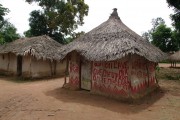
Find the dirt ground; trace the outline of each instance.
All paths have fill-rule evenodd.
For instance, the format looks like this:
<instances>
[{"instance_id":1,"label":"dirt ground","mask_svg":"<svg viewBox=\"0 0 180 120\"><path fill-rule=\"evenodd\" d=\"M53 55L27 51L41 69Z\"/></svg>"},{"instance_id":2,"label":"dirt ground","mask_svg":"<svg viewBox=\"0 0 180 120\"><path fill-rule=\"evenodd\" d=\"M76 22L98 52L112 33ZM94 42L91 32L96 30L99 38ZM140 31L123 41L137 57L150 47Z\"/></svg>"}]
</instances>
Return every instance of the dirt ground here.
<instances>
[{"instance_id":1,"label":"dirt ground","mask_svg":"<svg viewBox=\"0 0 180 120\"><path fill-rule=\"evenodd\" d=\"M159 63L159 67L170 67L172 65L169 63ZM177 62L176 67L180 67L180 63L178 63Z\"/></svg>"},{"instance_id":2,"label":"dirt ground","mask_svg":"<svg viewBox=\"0 0 180 120\"><path fill-rule=\"evenodd\" d=\"M0 120L180 120L180 81L165 80L161 80L160 83L161 89L152 94L142 101L137 103L125 103L105 97L91 94L87 91L72 91L62 88L63 83L64 79L60 78L30 82L15 82L11 80L13 78L0 77Z\"/></svg>"}]
</instances>

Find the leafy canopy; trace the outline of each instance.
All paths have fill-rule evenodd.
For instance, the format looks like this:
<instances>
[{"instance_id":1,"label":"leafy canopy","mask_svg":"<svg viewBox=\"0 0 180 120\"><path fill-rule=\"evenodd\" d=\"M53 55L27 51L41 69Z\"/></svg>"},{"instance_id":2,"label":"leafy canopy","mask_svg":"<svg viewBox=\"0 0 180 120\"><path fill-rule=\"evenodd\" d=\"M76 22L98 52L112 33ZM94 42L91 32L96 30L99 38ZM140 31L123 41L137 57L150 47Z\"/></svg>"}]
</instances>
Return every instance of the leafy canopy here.
<instances>
[{"instance_id":1,"label":"leafy canopy","mask_svg":"<svg viewBox=\"0 0 180 120\"><path fill-rule=\"evenodd\" d=\"M159 48L164 52L177 51L180 47L180 39L179 39L180 37L176 30L172 30L172 29L166 26L165 21L161 18L155 18L157 19L152 19L152 29L148 30L148 32L144 32L142 35L142 37L148 41L149 41L153 44Z\"/></svg>"},{"instance_id":2,"label":"leafy canopy","mask_svg":"<svg viewBox=\"0 0 180 120\"><path fill-rule=\"evenodd\" d=\"M14 25L7 21L6 21L2 28L0 30L0 44L2 44L6 43L11 42L19 38L21 37L19 36L21 35L17 34L17 30L14 26Z\"/></svg>"},{"instance_id":3,"label":"leafy canopy","mask_svg":"<svg viewBox=\"0 0 180 120\"><path fill-rule=\"evenodd\" d=\"M170 16L173 22L172 24L180 34L180 0L167 0L167 2L170 8L171 6L174 10L174 14L171 14Z\"/></svg>"},{"instance_id":4,"label":"leafy canopy","mask_svg":"<svg viewBox=\"0 0 180 120\"><path fill-rule=\"evenodd\" d=\"M163 20L161 17L157 17L157 18L154 19L154 17L151 22L152 26L152 28L146 32L142 33L142 37L146 40L148 41L152 41L153 40L152 35L152 33L156 30L159 25L164 24L165 24L164 18Z\"/></svg>"},{"instance_id":5,"label":"leafy canopy","mask_svg":"<svg viewBox=\"0 0 180 120\"><path fill-rule=\"evenodd\" d=\"M20 36L21 35L17 34L17 30L11 23L4 19L4 16L10 11L6 8L4 8L0 3L0 44L2 44L6 43L11 42L19 38Z\"/></svg>"},{"instance_id":6,"label":"leafy canopy","mask_svg":"<svg viewBox=\"0 0 180 120\"><path fill-rule=\"evenodd\" d=\"M0 3L0 28L2 28L2 27L5 22L4 17L9 11L6 7L5 9Z\"/></svg>"},{"instance_id":7,"label":"leafy canopy","mask_svg":"<svg viewBox=\"0 0 180 120\"><path fill-rule=\"evenodd\" d=\"M178 48L176 39L173 37L173 33L174 34L172 30L164 24L160 24L155 30L152 34L152 40L153 38L152 44L153 44L158 47L164 52L175 51L177 51Z\"/></svg>"},{"instance_id":8,"label":"leafy canopy","mask_svg":"<svg viewBox=\"0 0 180 120\"><path fill-rule=\"evenodd\" d=\"M42 7L42 10L34 11L31 12L31 16L29 20L30 30L26 31L25 34L25 35L32 36L44 35L44 34L48 35L57 41L61 43L65 43L66 42L65 39L67 36L75 36L73 35L77 33L73 32L78 28L78 25L83 25L84 23L84 16L87 16L88 14L88 6L89 5L85 4L84 0L25 0L30 3L35 2L40 6Z\"/></svg>"}]
</instances>

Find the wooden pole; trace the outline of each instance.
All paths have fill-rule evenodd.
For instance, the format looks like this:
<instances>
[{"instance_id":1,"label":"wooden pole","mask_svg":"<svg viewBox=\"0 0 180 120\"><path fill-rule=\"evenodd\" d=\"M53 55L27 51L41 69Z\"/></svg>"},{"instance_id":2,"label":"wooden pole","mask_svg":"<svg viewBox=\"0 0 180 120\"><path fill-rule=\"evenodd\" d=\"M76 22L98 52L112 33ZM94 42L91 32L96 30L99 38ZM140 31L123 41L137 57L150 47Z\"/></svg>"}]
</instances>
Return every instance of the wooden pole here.
<instances>
[{"instance_id":1,"label":"wooden pole","mask_svg":"<svg viewBox=\"0 0 180 120\"><path fill-rule=\"evenodd\" d=\"M149 86L149 72L148 65L148 61L146 59L146 67L148 79L148 88Z\"/></svg>"},{"instance_id":2,"label":"wooden pole","mask_svg":"<svg viewBox=\"0 0 180 120\"><path fill-rule=\"evenodd\" d=\"M9 52L8 54L8 60L7 71L9 71L10 58Z\"/></svg>"},{"instance_id":3,"label":"wooden pole","mask_svg":"<svg viewBox=\"0 0 180 120\"><path fill-rule=\"evenodd\" d=\"M157 84L159 85L158 80L156 76L156 71L155 74L155 79ZM156 63L155 67L158 66L158 63Z\"/></svg>"},{"instance_id":4,"label":"wooden pole","mask_svg":"<svg viewBox=\"0 0 180 120\"><path fill-rule=\"evenodd\" d=\"M68 74L69 62L69 57L67 55L66 62L66 67L64 80L64 86L67 82L67 78L66 78Z\"/></svg>"},{"instance_id":5,"label":"wooden pole","mask_svg":"<svg viewBox=\"0 0 180 120\"><path fill-rule=\"evenodd\" d=\"M29 66L30 77L32 77L31 67L32 65L32 59L33 55L32 57L29 53L28 56L29 58L30 56L30 68Z\"/></svg>"}]
</instances>

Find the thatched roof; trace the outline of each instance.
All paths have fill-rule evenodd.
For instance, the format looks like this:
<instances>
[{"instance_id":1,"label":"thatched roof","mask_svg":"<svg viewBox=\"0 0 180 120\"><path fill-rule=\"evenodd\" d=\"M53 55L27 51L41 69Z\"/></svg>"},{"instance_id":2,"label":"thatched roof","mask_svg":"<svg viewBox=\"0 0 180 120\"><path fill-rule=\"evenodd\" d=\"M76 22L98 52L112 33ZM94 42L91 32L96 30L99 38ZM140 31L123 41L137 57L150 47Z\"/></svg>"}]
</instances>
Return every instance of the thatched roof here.
<instances>
[{"instance_id":1,"label":"thatched roof","mask_svg":"<svg viewBox=\"0 0 180 120\"><path fill-rule=\"evenodd\" d=\"M114 9L113 13L110 15L109 19L100 25L84 35L65 46L63 47L64 51L63 53L65 57L65 55L72 51L76 51L78 52L87 59L91 61L109 61L119 59L128 55L129 54L136 54L144 57L150 61L158 62L166 58L166 56L162 51L145 40L140 36L133 31L124 24L119 17L117 11L117 9Z\"/></svg>"},{"instance_id":2,"label":"thatched roof","mask_svg":"<svg viewBox=\"0 0 180 120\"><path fill-rule=\"evenodd\" d=\"M169 56L169 60L172 61L180 62L180 50L178 51L173 54Z\"/></svg>"},{"instance_id":3,"label":"thatched roof","mask_svg":"<svg viewBox=\"0 0 180 120\"><path fill-rule=\"evenodd\" d=\"M28 38L22 38L14 41L10 43L8 43L4 45L0 46L0 54L9 53L13 53L17 55L21 55L24 56L28 54L29 54L36 57L37 59L41 59L41 58L45 60L45 59L54 60L59 60L61 59L61 55L58 51L59 48L63 46L62 45L49 37L50 36L42 35L44 36L40 36Z\"/></svg>"}]
</instances>

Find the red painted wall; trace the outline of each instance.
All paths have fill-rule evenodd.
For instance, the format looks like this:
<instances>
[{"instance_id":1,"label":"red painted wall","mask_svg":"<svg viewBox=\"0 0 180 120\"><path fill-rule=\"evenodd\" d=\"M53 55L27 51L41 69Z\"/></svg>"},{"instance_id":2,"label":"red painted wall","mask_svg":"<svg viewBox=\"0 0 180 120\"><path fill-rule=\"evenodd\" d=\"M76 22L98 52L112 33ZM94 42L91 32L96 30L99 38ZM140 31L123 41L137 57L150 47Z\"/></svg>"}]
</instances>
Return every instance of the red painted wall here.
<instances>
[{"instance_id":1,"label":"red painted wall","mask_svg":"<svg viewBox=\"0 0 180 120\"><path fill-rule=\"evenodd\" d=\"M129 66L128 66L129 64L127 59L124 59L120 61L104 62L93 62L92 73L92 91L96 92L103 93L111 95L118 95L126 97L128 96L128 93L130 89L130 81L128 77Z\"/></svg>"},{"instance_id":2,"label":"red painted wall","mask_svg":"<svg viewBox=\"0 0 180 120\"><path fill-rule=\"evenodd\" d=\"M143 95L156 84L155 77L155 69L156 63L148 61L143 57L141 57L137 55L132 55L116 61L102 62L92 62L92 66L91 81L91 91L96 93L103 94L110 96L121 97L126 98L133 97L137 97L137 95ZM79 57L75 57L75 59L73 58L70 62L70 80L69 82L72 87L80 89L80 65L77 59Z\"/></svg>"},{"instance_id":3,"label":"red painted wall","mask_svg":"<svg viewBox=\"0 0 180 120\"><path fill-rule=\"evenodd\" d=\"M133 55L131 71L131 88L132 94L134 94L141 93L146 91L146 89L150 88L155 85L155 65L157 65L153 62L151 62L147 60L142 57L135 55Z\"/></svg>"},{"instance_id":4,"label":"red painted wall","mask_svg":"<svg viewBox=\"0 0 180 120\"><path fill-rule=\"evenodd\" d=\"M120 60L116 61L108 62L93 62L92 69L92 91L95 92L104 94L112 96L129 97L131 96L145 94L147 91L147 89L151 89L151 87L155 85L156 81L155 80L155 63L149 61L144 58L137 55L132 55L134 56L124 58Z\"/></svg>"},{"instance_id":5,"label":"red painted wall","mask_svg":"<svg viewBox=\"0 0 180 120\"><path fill-rule=\"evenodd\" d=\"M79 59L79 58L77 54L78 53L74 53L71 55L71 59L69 63L69 83L71 88L75 89L79 89L80 87L80 69L79 62L80 64Z\"/></svg>"}]
</instances>

